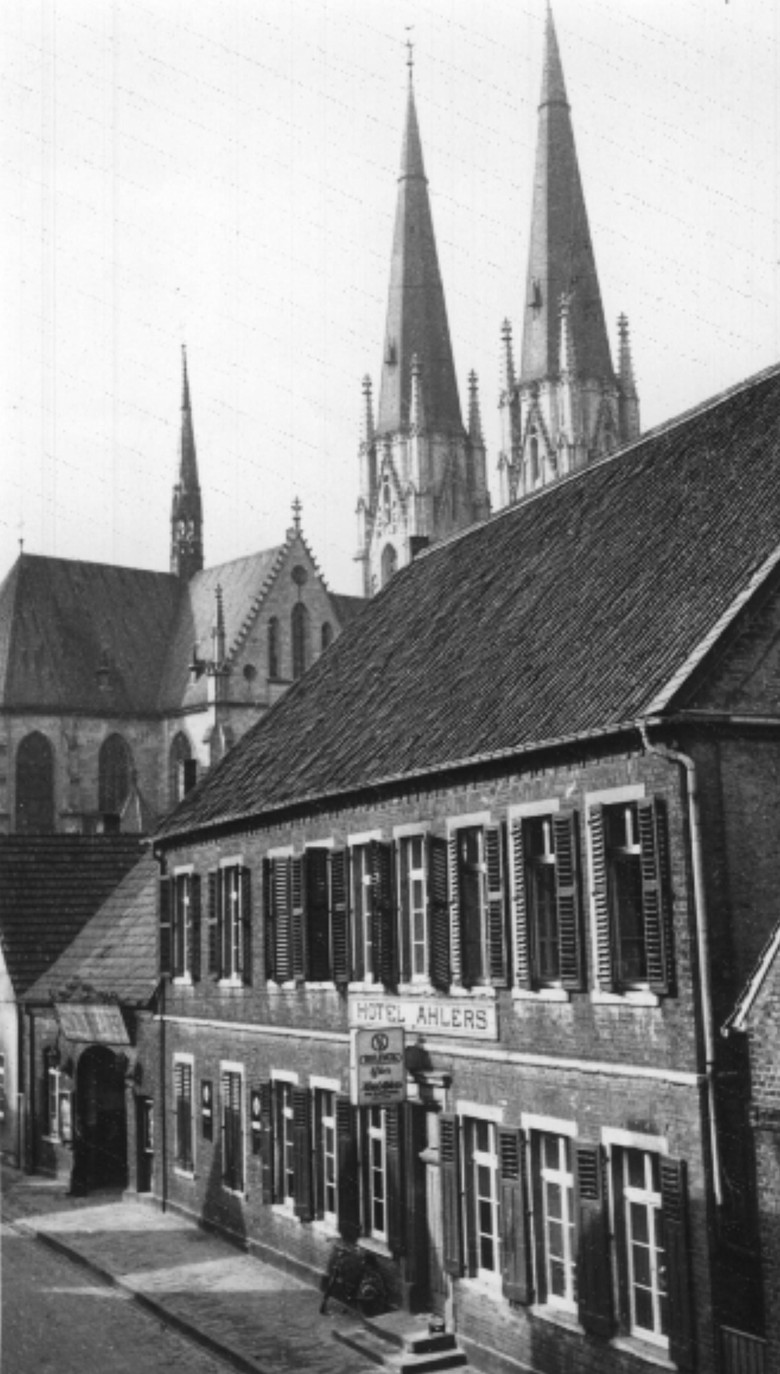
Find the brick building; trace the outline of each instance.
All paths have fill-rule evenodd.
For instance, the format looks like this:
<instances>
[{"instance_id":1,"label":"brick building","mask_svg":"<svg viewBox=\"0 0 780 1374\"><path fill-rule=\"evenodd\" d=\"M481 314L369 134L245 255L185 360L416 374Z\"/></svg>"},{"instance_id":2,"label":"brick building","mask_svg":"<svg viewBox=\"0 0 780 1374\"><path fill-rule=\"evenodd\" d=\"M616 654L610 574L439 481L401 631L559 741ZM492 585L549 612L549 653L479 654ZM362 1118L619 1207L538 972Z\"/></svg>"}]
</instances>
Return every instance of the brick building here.
<instances>
[{"instance_id":1,"label":"brick building","mask_svg":"<svg viewBox=\"0 0 780 1374\"><path fill-rule=\"evenodd\" d=\"M779 368L774 368L423 554L384 589L334 647L158 830L165 1079L155 1087L168 1141L152 1186L169 1201L318 1280L339 1235L372 1259L394 1304L442 1316L476 1365L494 1370L728 1369L763 1330L749 1156L744 1147L748 1089L738 1053L718 1034L766 941L778 878L780 606ZM354 1105L358 1030L388 1031L405 1029L403 1104Z\"/></svg>"}]
</instances>

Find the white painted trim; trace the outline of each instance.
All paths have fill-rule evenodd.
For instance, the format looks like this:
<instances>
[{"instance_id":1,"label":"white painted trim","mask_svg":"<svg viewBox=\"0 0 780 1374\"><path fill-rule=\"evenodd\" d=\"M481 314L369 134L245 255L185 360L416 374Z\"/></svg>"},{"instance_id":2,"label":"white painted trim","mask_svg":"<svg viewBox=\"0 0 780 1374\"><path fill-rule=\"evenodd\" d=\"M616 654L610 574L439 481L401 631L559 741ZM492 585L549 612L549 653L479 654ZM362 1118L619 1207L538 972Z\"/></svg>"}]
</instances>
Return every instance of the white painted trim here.
<instances>
[{"instance_id":1,"label":"white painted trim","mask_svg":"<svg viewBox=\"0 0 780 1374\"><path fill-rule=\"evenodd\" d=\"M543 1132L575 1139L578 1135L578 1130L575 1122L531 1113L523 1112L520 1117L522 1130L528 1131Z\"/></svg>"},{"instance_id":2,"label":"white painted trim","mask_svg":"<svg viewBox=\"0 0 780 1374\"><path fill-rule=\"evenodd\" d=\"M174 1143L174 1148L172 1164L174 1174L178 1177L187 1180L193 1180L196 1175L197 1149L197 1129L198 1115L196 1109L196 1090L195 1057L192 1052L180 1051L174 1051L172 1055L171 1094L174 1105L175 1122ZM178 1115L176 1109L175 1076L175 1069L177 1064L184 1064L189 1066L191 1070L191 1095L190 1100L191 1118L190 1122L192 1155L192 1169L187 1169L178 1164L175 1157L178 1144L176 1137L178 1133Z\"/></svg>"},{"instance_id":3,"label":"white painted trim","mask_svg":"<svg viewBox=\"0 0 780 1374\"><path fill-rule=\"evenodd\" d=\"M568 1003L572 1000L569 991L559 985L542 987L535 989L513 988L511 994L513 1002L531 1002Z\"/></svg>"},{"instance_id":4,"label":"white painted trim","mask_svg":"<svg viewBox=\"0 0 780 1374\"><path fill-rule=\"evenodd\" d=\"M220 1078L223 1072L233 1073L237 1072L244 1076L245 1072L245 1065L237 1061L229 1061L220 1061Z\"/></svg>"},{"instance_id":5,"label":"white painted trim","mask_svg":"<svg viewBox=\"0 0 780 1374\"><path fill-rule=\"evenodd\" d=\"M461 829L485 826L492 824L492 813L488 810L477 812L469 813L447 818L446 823L446 830L448 838L454 832Z\"/></svg>"},{"instance_id":6,"label":"white painted trim","mask_svg":"<svg viewBox=\"0 0 780 1374\"><path fill-rule=\"evenodd\" d=\"M372 841L381 841L383 834L381 828L369 831L348 835L347 840L347 844L350 848L370 843Z\"/></svg>"},{"instance_id":7,"label":"white painted trim","mask_svg":"<svg viewBox=\"0 0 780 1374\"><path fill-rule=\"evenodd\" d=\"M658 1136L612 1127L602 1127L601 1138L605 1147L634 1148L641 1150L647 1153L668 1155L669 1150L668 1141L664 1136Z\"/></svg>"},{"instance_id":8,"label":"white painted trim","mask_svg":"<svg viewBox=\"0 0 780 1374\"><path fill-rule=\"evenodd\" d=\"M553 798L536 801L531 801L512 804L507 809L507 818L509 825L516 819L522 819L555 814L561 812L560 798Z\"/></svg>"},{"instance_id":9,"label":"white painted trim","mask_svg":"<svg viewBox=\"0 0 780 1374\"><path fill-rule=\"evenodd\" d=\"M646 795L646 788L644 782L633 784L627 784L622 786L586 792L584 799L586 808L593 804L601 804L608 805L624 803L642 800Z\"/></svg>"},{"instance_id":10,"label":"white painted trim","mask_svg":"<svg viewBox=\"0 0 780 1374\"><path fill-rule=\"evenodd\" d=\"M392 835L394 839L398 839L420 835L426 835L432 831L432 824L429 820L421 822L410 822L394 826L392 829Z\"/></svg>"},{"instance_id":11,"label":"white painted trim","mask_svg":"<svg viewBox=\"0 0 780 1374\"><path fill-rule=\"evenodd\" d=\"M335 841L333 837L311 841L307 841L304 848L304 853L312 849L331 850L335 847Z\"/></svg>"},{"instance_id":12,"label":"white painted trim","mask_svg":"<svg viewBox=\"0 0 780 1374\"><path fill-rule=\"evenodd\" d=\"M292 1071L280 1070L272 1068L270 1071L270 1077L273 1082L287 1083L294 1086L299 1085L299 1075L297 1071Z\"/></svg>"},{"instance_id":13,"label":"white painted trim","mask_svg":"<svg viewBox=\"0 0 780 1374\"><path fill-rule=\"evenodd\" d=\"M244 860L242 854L235 854L219 858L218 868L221 869L243 866Z\"/></svg>"},{"instance_id":14,"label":"white painted trim","mask_svg":"<svg viewBox=\"0 0 780 1374\"><path fill-rule=\"evenodd\" d=\"M340 1079L323 1077L315 1075L310 1075L309 1082L311 1089L332 1092L339 1094L343 1091Z\"/></svg>"},{"instance_id":15,"label":"white painted trim","mask_svg":"<svg viewBox=\"0 0 780 1374\"><path fill-rule=\"evenodd\" d=\"M590 1000L593 1005L613 1005L622 1006L629 1005L643 1007L659 1007L661 998L647 988L636 988L628 989L622 993L614 993L597 988L592 990L590 994Z\"/></svg>"},{"instance_id":16,"label":"white painted trim","mask_svg":"<svg viewBox=\"0 0 780 1374\"><path fill-rule=\"evenodd\" d=\"M190 864L178 865L174 868L170 876L175 879L176 878L186 876L192 876L195 871L195 866L191 862Z\"/></svg>"},{"instance_id":17,"label":"white painted trim","mask_svg":"<svg viewBox=\"0 0 780 1374\"><path fill-rule=\"evenodd\" d=\"M488 1121L494 1124L503 1124L504 1118L504 1107L486 1105L464 1099L457 1099L455 1111L457 1115Z\"/></svg>"},{"instance_id":18,"label":"white painted trim","mask_svg":"<svg viewBox=\"0 0 780 1374\"><path fill-rule=\"evenodd\" d=\"M269 849L265 856L270 860L282 858L292 857L294 852L294 847L291 845L287 845Z\"/></svg>"}]
</instances>

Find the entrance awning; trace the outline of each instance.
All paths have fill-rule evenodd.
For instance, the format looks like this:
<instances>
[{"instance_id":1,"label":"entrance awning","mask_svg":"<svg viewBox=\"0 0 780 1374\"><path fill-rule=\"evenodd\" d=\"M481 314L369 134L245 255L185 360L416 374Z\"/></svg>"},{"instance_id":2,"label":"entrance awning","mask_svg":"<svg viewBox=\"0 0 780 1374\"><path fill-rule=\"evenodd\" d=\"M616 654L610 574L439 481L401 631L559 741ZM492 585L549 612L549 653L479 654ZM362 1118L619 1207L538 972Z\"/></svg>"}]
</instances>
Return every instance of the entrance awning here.
<instances>
[{"instance_id":1,"label":"entrance awning","mask_svg":"<svg viewBox=\"0 0 780 1374\"><path fill-rule=\"evenodd\" d=\"M120 1007L113 1004L67 1003L54 1003L62 1032L71 1040L75 1041L125 1046L130 1044L130 1040Z\"/></svg>"}]
</instances>

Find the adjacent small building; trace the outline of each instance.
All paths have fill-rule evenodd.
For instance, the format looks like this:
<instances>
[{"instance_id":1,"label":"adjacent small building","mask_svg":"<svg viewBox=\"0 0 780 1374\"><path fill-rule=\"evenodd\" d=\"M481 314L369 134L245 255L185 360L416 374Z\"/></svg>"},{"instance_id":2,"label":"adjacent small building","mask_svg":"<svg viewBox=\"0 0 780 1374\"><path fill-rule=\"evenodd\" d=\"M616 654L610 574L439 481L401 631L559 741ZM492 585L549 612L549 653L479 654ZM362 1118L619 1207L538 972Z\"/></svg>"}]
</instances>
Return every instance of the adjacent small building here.
<instances>
[{"instance_id":1,"label":"adjacent small building","mask_svg":"<svg viewBox=\"0 0 780 1374\"><path fill-rule=\"evenodd\" d=\"M157 1111L170 1126L154 1186L169 1202L320 1282L338 1240L371 1257L392 1304L443 1318L475 1366L496 1371L758 1369L764 1331L744 1063L720 1033L775 923L780 799L780 368L775 367L426 552L396 574L334 646L160 827L153 844L160 863L160 972L166 981Z\"/></svg>"}]
</instances>

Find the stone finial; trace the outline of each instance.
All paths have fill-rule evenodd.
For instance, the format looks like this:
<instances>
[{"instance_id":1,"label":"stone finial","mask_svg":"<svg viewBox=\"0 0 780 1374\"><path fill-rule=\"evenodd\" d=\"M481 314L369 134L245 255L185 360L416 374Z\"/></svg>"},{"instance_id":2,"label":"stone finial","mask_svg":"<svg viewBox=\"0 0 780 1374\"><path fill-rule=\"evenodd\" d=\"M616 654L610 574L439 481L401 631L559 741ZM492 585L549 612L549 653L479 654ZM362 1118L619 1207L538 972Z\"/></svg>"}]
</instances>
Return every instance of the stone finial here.
<instances>
[{"instance_id":1,"label":"stone finial","mask_svg":"<svg viewBox=\"0 0 780 1374\"><path fill-rule=\"evenodd\" d=\"M509 395L515 386L515 375L512 338L512 327L508 318L503 321L501 332L502 338L501 382L503 391Z\"/></svg>"},{"instance_id":2,"label":"stone finial","mask_svg":"<svg viewBox=\"0 0 780 1374\"><path fill-rule=\"evenodd\" d=\"M296 534L300 533L301 525L302 504L297 494L292 503L293 527Z\"/></svg>"},{"instance_id":3,"label":"stone finial","mask_svg":"<svg viewBox=\"0 0 780 1374\"><path fill-rule=\"evenodd\" d=\"M214 666L218 667L224 663L226 651L226 640L222 586L218 585L215 592L216 608L216 620L212 630L213 660Z\"/></svg>"},{"instance_id":4,"label":"stone finial","mask_svg":"<svg viewBox=\"0 0 780 1374\"><path fill-rule=\"evenodd\" d=\"M362 392L363 400L361 414L361 422L360 439L362 444L370 445L374 438L374 423L372 389L372 383L369 375L365 375L362 382Z\"/></svg>"},{"instance_id":5,"label":"stone finial","mask_svg":"<svg viewBox=\"0 0 780 1374\"><path fill-rule=\"evenodd\" d=\"M473 369L469 374L468 380L469 394L469 409L468 430L470 439L475 443L484 444L480 407L478 378L476 373Z\"/></svg>"},{"instance_id":6,"label":"stone finial","mask_svg":"<svg viewBox=\"0 0 780 1374\"><path fill-rule=\"evenodd\" d=\"M636 387L631 350L630 340L629 323L625 314L621 313L618 320L619 344L618 374L622 392L625 396L632 397L636 396Z\"/></svg>"}]
</instances>

